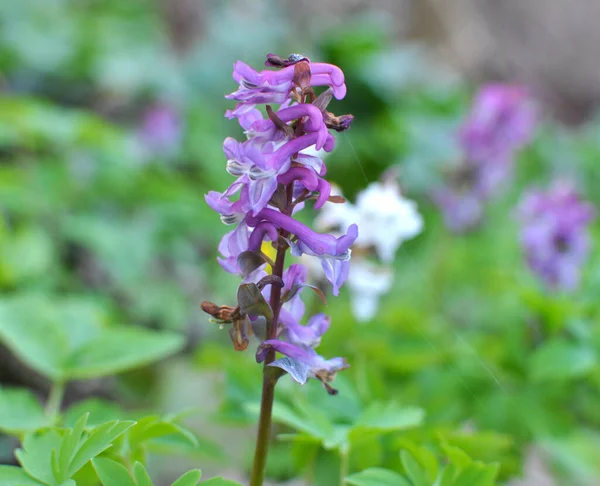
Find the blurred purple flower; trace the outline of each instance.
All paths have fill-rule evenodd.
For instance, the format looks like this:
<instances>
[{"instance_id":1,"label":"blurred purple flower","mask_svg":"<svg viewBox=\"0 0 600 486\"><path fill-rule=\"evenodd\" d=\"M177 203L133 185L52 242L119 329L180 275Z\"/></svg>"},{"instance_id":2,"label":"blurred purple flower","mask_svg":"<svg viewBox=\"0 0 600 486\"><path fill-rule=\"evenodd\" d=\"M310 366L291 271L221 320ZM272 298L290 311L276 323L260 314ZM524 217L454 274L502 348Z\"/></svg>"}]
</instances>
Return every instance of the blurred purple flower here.
<instances>
[{"instance_id":1,"label":"blurred purple flower","mask_svg":"<svg viewBox=\"0 0 600 486\"><path fill-rule=\"evenodd\" d=\"M475 97L471 111L461 129L459 139L467 160L489 163L497 161L501 163L513 157L515 152L530 141L536 125L536 114L527 89L525 86L494 83L483 86Z\"/></svg>"},{"instance_id":2,"label":"blurred purple flower","mask_svg":"<svg viewBox=\"0 0 600 486\"><path fill-rule=\"evenodd\" d=\"M582 201L574 186L567 182L561 180L556 182L546 191L535 189L528 191L524 196L518 208L518 214L522 224L520 239L527 261L531 269L550 289L570 291L574 290L579 282L581 268L588 256L590 244L588 227L595 214L592 205Z\"/></svg>"},{"instance_id":3,"label":"blurred purple flower","mask_svg":"<svg viewBox=\"0 0 600 486\"><path fill-rule=\"evenodd\" d=\"M483 86L475 97L471 111L459 132L459 141L464 157L460 165L453 170L446 185L432 191L432 200L442 211L446 225L454 232L462 232L473 228L482 220L486 203L499 193L512 176L515 156L518 151L532 139L537 122L537 117L534 105L526 88L522 86L495 83Z\"/></svg>"},{"instance_id":4,"label":"blurred purple flower","mask_svg":"<svg viewBox=\"0 0 600 486\"><path fill-rule=\"evenodd\" d=\"M152 154L165 155L171 154L177 150L181 141L182 133L182 121L179 113L173 106L162 103L157 103L144 113L139 133L141 141L145 149Z\"/></svg>"}]
</instances>

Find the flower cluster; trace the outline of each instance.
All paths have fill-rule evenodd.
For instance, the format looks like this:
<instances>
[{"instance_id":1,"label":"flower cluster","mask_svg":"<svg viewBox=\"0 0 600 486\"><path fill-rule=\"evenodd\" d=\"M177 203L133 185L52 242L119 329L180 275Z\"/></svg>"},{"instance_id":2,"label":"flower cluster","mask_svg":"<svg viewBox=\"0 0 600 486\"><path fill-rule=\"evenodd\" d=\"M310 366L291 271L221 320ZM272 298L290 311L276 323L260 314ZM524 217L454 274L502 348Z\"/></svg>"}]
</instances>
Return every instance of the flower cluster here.
<instances>
[{"instance_id":1,"label":"flower cluster","mask_svg":"<svg viewBox=\"0 0 600 486\"><path fill-rule=\"evenodd\" d=\"M248 140L241 142L229 137L222 146L227 159L227 170L236 180L222 193L211 191L206 196L207 204L221 215L222 223L235 227L223 237L219 247L219 262L226 271L242 276L243 281L239 288L237 306L219 306L205 302L202 307L219 322L231 324L231 336L237 350L248 347L248 333L253 332L261 341L256 354L257 360L285 370L297 381L304 383L308 377L319 378L330 392L334 391L328 384L339 370L348 366L342 358L326 360L314 350L329 326L329 318L321 314L311 317L305 325L301 323L304 311L301 295L302 289L307 287L305 266L293 264L284 270L284 259L287 249L294 256L308 255L319 261L336 295L349 274L350 247L358 236L357 224L349 224L343 234L336 236L316 232L293 217L309 201L314 200L315 209L321 208L330 198L331 188L325 177L326 167L322 159L312 154L316 150L332 151L336 142L329 130L340 131L348 129L353 119L351 115L336 116L328 111L327 107L332 98L342 99L346 92L343 72L331 64L315 63L300 55L292 55L286 59L269 53L265 65L276 69L258 72L241 61L234 65L233 79L239 83L238 90L225 97L237 101L235 109L225 112L228 119L236 118L245 131ZM274 261L264 251L267 245L272 245L277 255ZM282 353L285 357L274 361L275 352ZM314 88L323 86L318 96ZM258 109L258 105L266 105L264 112Z\"/></svg>"},{"instance_id":2,"label":"flower cluster","mask_svg":"<svg viewBox=\"0 0 600 486\"><path fill-rule=\"evenodd\" d=\"M393 177L384 177L382 182L372 183L363 191L358 194L355 205L327 203L315 221L316 227L322 229L338 229L346 227L351 221L357 221L362 231L353 246L355 254L348 280L351 296L351 302L353 313L357 320L364 322L373 318L377 313L380 297L390 291L393 281L393 271L391 266L397 250L404 241L413 238L421 232L423 227L423 220L417 209L416 203L403 197L398 184Z\"/></svg>"},{"instance_id":3,"label":"flower cluster","mask_svg":"<svg viewBox=\"0 0 600 486\"><path fill-rule=\"evenodd\" d=\"M581 200L572 184L559 179L547 191L531 190L525 194L518 208L518 213L522 226L520 239L528 263L532 271L551 289L568 291L575 289L579 281L580 268L584 263L589 252L590 239L588 226L594 217L594 211L591 205Z\"/></svg>"},{"instance_id":4,"label":"flower cluster","mask_svg":"<svg viewBox=\"0 0 600 486\"><path fill-rule=\"evenodd\" d=\"M482 217L485 203L496 195L512 174L515 156L519 149L528 143L532 136L536 125L536 114L528 92L524 87L514 85L490 84L483 87L476 96L470 113L460 130L459 143L464 156L463 160L451 175L449 184L433 193L433 200L442 210L446 225L453 231L458 232L468 230L478 224Z\"/></svg>"}]
</instances>

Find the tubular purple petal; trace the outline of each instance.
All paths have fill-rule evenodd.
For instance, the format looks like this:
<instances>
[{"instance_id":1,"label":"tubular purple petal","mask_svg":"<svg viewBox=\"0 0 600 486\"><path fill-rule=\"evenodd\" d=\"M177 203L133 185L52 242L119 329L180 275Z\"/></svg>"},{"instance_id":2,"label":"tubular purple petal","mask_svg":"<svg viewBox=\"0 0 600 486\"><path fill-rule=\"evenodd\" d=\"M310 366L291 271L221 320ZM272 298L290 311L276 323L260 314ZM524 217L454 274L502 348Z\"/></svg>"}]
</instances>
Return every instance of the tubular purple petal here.
<instances>
[{"instance_id":1,"label":"tubular purple petal","mask_svg":"<svg viewBox=\"0 0 600 486\"><path fill-rule=\"evenodd\" d=\"M278 239L278 233L277 229L274 224L266 221L263 221L256 226L252 232L250 236L248 246L248 250L255 251L260 249L265 236L268 236L271 241L276 242Z\"/></svg>"},{"instance_id":2,"label":"tubular purple petal","mask_svg":"<svg viewBox=\"0 0 600 486\"><path fill-rule=\"evenodd\" d=\"M315 172L307 168L301 167L294 167L284 173L278 176L278 182L284 184L288 184L294 181L300 181L304 187L310 191L316 191L319 185L319 181Z\"/></svg>"}]
</instances>

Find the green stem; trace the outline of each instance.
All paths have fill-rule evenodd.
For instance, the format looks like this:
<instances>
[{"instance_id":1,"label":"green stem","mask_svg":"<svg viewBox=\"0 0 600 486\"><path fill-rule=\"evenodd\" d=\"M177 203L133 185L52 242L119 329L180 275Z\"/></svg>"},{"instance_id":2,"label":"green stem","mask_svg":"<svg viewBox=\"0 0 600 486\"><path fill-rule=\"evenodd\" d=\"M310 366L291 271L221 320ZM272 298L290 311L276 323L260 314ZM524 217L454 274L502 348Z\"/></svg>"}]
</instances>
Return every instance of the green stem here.
<instances>
[{"instance_id":1,"label":"green stem","mask_svg":"<svg viewBox=\"0 0 600 486\"><path fill-rule=\"evenodd\" d=\"M341 446L343 447L340 450L340 486L345 486L346 482L345 479L348 474L349 470L349 448Z\"/></svg>"},{"instance_id":2,"label":"green stem","mask_svg":"<svg viewBox=\"0 0 600 486\"><path fill-rule=\"evenodd\" d=\"M66 387L66 383L62 380L58 380L53 382L48 399L46 404L45 411L46 415L51 418L52 423L56 422L59 415Z\"/></svg>"},{"instance_id":3,"label":"green stem","mask_svg":"<svg viewBox=\"0 0 600 486\"><path fill-rule=\"evenodd\" d=\"M275 387L277 380L276 370L267 366L275 360L275 351L271 349L268 353L264 362L262 391L260 413L254 459L250 486L263 486L271 433L272 411L275 393ZM267 339L277 339L277 326L281 305L281 288L274 284L271 288L270 304L273 311L273 317L267 324ZM286 232L280 229L280 238L278 242L277 253L272 274L283 278L285 256L288 246L279 242L290 235ZM293 208L291 204L292 200L292 183L286 188L288 207L286 213L291 214Z\"/></svg>"}]
</instances>

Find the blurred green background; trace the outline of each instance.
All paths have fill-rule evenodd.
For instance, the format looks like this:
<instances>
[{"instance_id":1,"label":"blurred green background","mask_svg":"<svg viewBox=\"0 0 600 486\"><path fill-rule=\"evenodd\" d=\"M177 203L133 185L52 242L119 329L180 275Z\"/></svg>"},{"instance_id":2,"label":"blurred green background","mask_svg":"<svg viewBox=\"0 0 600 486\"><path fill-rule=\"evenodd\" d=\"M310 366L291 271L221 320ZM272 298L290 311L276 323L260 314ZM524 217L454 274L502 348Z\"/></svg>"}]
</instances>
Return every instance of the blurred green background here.
<instances>
[{"instance_id":1,"label":"blurred green background","mask_svg":"<svg viewBox=\"0 0 600 486\"><path fill-rule=\"evenodd\" d=\"M593 115L594 88L578 90L578 100L545 70L517 60L494 33L503 27L487 25L493 57L482 63L456 42L455 12L436 6L437 2L127 0L8 0L0 3L0 300L21 302L31 318L75 303L82 315L115 326L136 326L180 332L186 336L186 348L173 359L119 376L70 384L65 404L94 396L114 400L125 408L170 411L198 407L189 422L207 441L194 455L155 458L150 467L160 478L171 479L180 463L243 478L250 461L260 373L251 353L235 354L227 338L198 308L202 300L231 303L239 279L222 271L215 261L218 242L227 229L205 203L203 195L210 190L222 191L230 183L221 146L225 136L242 136L238 125L222 116L233 105L222 97L237 88L231 77L232 64L239 59L259 69L266 53L300 52L311 59L336 63L347 75L348 97L334 106L335 113L353 113L356 118L350 131L337 136L337 149L327 158L328 174L349 199L393 165L399 165L404 194L417 201L426 223L423 234L402 246L397 259L395 284L372 323L358 325L349 311L347 292L328 302L333 324L322 345L323 356L346 356L353 367L338 378L341 395L329 398L314 382L301 389L283 379L277 397L290 404L308 403L333 423L351 423L360 409L376 401L423 408L426 414L422 425L405 433L371 439L352 452L351 472L375 465L396 466L398 448L411 441L422 444L442 436L477 459L500 462L502 482L526 475L521 485L590 484L600 476L600 313L597 303L600 290L600 260L594 246L580 289L572 295L547 294L523 264L513 210L525 187L565 175L575 180L588 200L600 204L600 128ZM526 82L538 93L545 114L533 144L519 155L515 183L489 210L483 226L464 237L450 234L427 196L459 153L455 134L478 84L487 79ZM328 486L336 458L316 445L278 441L269 463L269 477L280 482L299 475ZM22 364L6 344L0 348L0 383L27 386L43 397L49 392L47 380ZM472 2L468 32L477 31L476 21L494 23L488 2ZM13 440L0 435L0 462L12 463Z\"/></svg>"}]
</instances>

